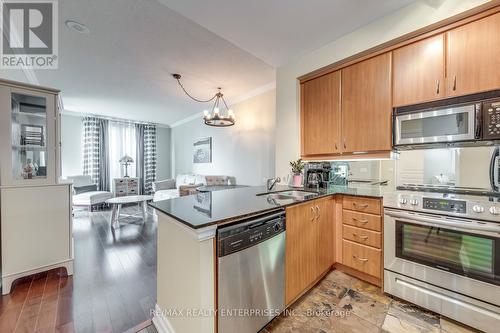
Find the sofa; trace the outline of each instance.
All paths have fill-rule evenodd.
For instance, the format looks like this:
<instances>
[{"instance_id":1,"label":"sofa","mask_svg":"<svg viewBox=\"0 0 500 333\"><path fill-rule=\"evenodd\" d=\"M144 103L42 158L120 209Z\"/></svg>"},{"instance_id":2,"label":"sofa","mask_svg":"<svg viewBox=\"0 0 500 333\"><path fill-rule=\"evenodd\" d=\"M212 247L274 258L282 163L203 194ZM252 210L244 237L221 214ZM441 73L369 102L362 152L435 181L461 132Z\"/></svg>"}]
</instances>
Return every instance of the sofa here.
<instances>
[{"instance_id":1,"label":"sofa","mask_svg":"<svg viewBox=\"0 0 500 333\"><path fill-rule=\"evenodd\" d=\"M93 183L89 175L80 175L76 176L70 176L66 178L73 182L73 206L77 206L88 207L90 212L92 212L92 207L98 205L104 204L106 200L107 200L113 197L113 194L110 192L97 190L97 185Z\"/></svg>"},{"instance_id":2,"label":"sofa","mask_svg":"<svg viewBox=\"0 0 500 333\"><path fill-rule=\"evenodd\" d=\"M197 193L197 188L204 186L225 186L229 184L231 178L228 176L208 176L196 174L180 174L174 179L170 179L154 182L153 185L154 197L153 201L160 201Z\"/></svg>"}]
</instances>

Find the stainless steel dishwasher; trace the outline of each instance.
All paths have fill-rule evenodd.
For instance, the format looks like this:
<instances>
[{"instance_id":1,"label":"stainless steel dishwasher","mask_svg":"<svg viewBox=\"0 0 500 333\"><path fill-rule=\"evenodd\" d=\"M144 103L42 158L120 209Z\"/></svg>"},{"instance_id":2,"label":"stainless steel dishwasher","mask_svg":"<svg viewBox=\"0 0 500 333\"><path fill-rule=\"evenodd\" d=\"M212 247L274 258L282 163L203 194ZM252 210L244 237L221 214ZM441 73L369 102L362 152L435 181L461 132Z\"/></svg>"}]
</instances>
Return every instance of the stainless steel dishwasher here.
<instances>
[{"instance_id":1,"label":"stainless steel dishwasher","mask_svg":"<svg viewBox=\"0 0 500 333\"><path fill-rule=\"evenodd\" d=\"M285 232L286 228L284 211L263 216L230 226L219 229L217 234L218 278L218 333L256 333L282 311L285 306L284 286L285 282Z\"/></svg>"}]
</instances>

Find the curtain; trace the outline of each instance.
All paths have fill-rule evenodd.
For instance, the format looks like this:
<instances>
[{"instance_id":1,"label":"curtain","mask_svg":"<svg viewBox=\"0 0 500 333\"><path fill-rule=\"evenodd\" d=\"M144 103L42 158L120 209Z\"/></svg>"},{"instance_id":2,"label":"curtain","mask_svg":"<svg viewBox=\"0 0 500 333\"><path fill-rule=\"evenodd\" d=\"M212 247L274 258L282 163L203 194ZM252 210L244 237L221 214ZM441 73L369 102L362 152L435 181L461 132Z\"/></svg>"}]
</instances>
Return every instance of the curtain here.
<instances>
[{"instance_id":1,"label":"curtain","mask_svg":"<svg viewBox=\"0 0 500 333\"><path fill-rule=\"evenodd\" d=\"M153 184L156 180L156 125L144 125L144 183L144 192L147 194L151 194L153 191Z\"/></svg>"},{"instance_id":2,"label":"curtain","mask_svg":"<svg viewBox=\"0 0 500 333\"><path fill-rule=\"evenodd\" d=\"M133 158L135 162L128 166L128 176L133 177L137 177L136 166L141 162L136 160L136 137L135 124L112 121L109 122L108 147L109 152L108 156L110 175L110 182L115 178L122 178L125 174L125 168L119 161L123 156L127 155Z\"/></svg>"},{"instance_id":3,"label":"curtain","mask_svg":"<svg viewBox=\"0 0 500 333\"><path fill-rule=\"evenodd\" d=\"M99 161L100 157L100 130L99 119L95 117L84 117L83 120L83 175L90 175L93 183L98 185L100 182Z\"/></svg>"},{"instance_id":4,"label":"curtain","mask_svg":"<svg viewBox=\"0 0 500 333\"><path fill-rule=\"evenodd\" d=\"M99 119L99 176L99 191L110 191L110 183L111 181L110 176L109 161L108 157L109 153L109 146L108 142L109 138L108 133L108 126L109 121L105 119Z\"/></svg>"},{"instance_id":5,"label":"curtain","mask_svg":"<svg viewBox=\"0 0 500 333\"><path fill-rule=\"evenodd\" d=\"M137 173L137 176L139 180L139 194L145 193L144 190L144 130L145 124L135 124L136 138L136 157L137 165L136 169Z\"/></svg>"},{"instance_id":6,"label":"curtain","mask_svg":"<svg viewBox=\"0 0 500 333\"><path fill-rule=\"evenodd\" d=\"M113 178L122 178L125 174L125 167L121 165L119 161L123 156L128 155L134 159L134 163L128 166L128 176L139 178L139 188L140 194L149 194L153 192L152 186L156 179L156 126L148 124L136 124L113 121L88 116L83 118L84 130L83 138L84 166L84 174L91 176L93 183L98 185L99 190L108 191L112 188Z\"/></svg>"}]
</instances>

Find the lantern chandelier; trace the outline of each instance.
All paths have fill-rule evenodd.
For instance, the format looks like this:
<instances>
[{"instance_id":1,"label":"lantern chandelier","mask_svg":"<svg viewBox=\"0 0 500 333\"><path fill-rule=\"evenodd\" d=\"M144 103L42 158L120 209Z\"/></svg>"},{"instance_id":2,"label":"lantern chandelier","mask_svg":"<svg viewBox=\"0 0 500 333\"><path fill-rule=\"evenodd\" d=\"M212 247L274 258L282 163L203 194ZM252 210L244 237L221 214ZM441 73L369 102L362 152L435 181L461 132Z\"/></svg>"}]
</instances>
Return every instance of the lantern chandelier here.
<instances>
[{"instance_id":1,"label":"lantern chandelier","mask_svg":"<svg viewBox=\"0 0 500 333\"><path fill-rule=\"evenodd\" d=\"M218 91L214 96L209 99L205 100L198 99L189 94L180 82L181 76L180 74L172 74L173 78L176 79L179 85L186 95L193 100L200 103L208 103L214 101L211 111L207 110L204 110L203 117L205 124L209 126L220 127L226 127L231 126L235 124L235 120L234 113L228 106L221 91L221 87L217 87Z\"/></svg>"}]
</instances>

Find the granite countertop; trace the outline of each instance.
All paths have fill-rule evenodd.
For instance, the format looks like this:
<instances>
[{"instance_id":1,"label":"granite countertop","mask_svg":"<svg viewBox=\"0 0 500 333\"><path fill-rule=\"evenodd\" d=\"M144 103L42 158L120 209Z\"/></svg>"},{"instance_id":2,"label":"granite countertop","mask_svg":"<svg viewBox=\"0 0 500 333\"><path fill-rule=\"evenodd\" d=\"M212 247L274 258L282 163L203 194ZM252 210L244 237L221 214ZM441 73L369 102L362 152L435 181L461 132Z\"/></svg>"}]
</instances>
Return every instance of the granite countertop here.
<instances>
[{"instance_id":1,"label":"granite countertop","mask_svg":"<svg viewBox=\"0 0 500 333\"><path fill-rule=\"evenodd\" d=\"M207 192L155 202L150 202L150 206L192 228L197 229L217 224L223 224L256 215L279 210L291 205L298 204L307 201L307 200L295 201L291 199L277 201L270 199L265 195L258 196L257 194L268 194L267 190L265 186L257 186L255 187L244 187L212 192ZM318 193L319 195L309 199L313 200L321 197L338 194L343 194L359 196L382 198L383 194L395 190L389 186L361 186L357 187L337 186L331 186L327 189L305 189L305 190ZM287 190L294 190L294 188L279 185L269 193Z\"/></svg>"}]
</instances>

